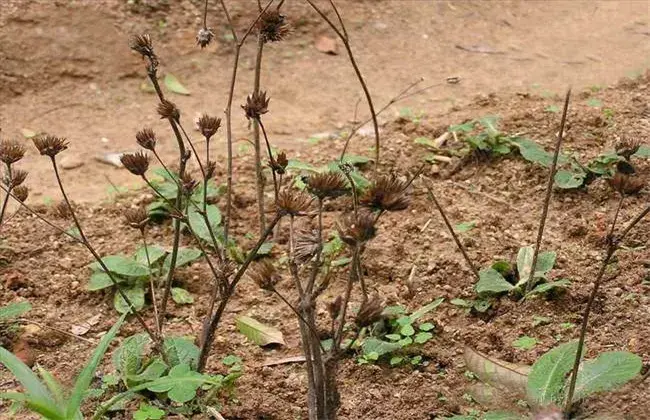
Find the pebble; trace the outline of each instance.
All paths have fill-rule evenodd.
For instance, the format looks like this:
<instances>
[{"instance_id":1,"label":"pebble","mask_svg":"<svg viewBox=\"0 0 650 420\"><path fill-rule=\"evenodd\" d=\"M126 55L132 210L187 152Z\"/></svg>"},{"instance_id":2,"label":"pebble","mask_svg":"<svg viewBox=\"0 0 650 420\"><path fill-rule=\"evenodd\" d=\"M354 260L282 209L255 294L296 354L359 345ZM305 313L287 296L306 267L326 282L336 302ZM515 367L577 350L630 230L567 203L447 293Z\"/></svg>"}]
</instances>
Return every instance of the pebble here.
<instances>
[{"instance_id":1,"label":"pebble","mask_svg":"<svg viewBox=\"0 0 650 420\"><path fill-rule=\"evenodd\" d=\"M60 160L59 165L62 169L69 170L75 169L80 167L84 165L84 161L77 156L71 155L66 155Z\"/></svg>"}]
</instances>

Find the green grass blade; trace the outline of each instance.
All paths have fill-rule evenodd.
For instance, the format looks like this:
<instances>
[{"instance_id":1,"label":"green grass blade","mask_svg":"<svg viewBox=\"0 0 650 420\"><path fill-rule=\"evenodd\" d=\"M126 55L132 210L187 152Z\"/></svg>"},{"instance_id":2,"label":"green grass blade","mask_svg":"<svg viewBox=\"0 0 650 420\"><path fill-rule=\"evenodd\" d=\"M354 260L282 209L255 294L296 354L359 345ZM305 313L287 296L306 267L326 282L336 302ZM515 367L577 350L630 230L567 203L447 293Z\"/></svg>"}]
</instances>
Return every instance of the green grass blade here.
<instances>
[{"instance_id":1,"label":"green grass blade","mask_svg":"<svg viewBox=\"0 0 650 420\"><path fill-rule=\"evenodd\" d=\"M54 405L44 404L40 404L29 396L23 393L12 392L8 393L0 393L0 400L16 401L23 404L32 411L37 413L49 420L66 420L58 410L58 408Z\"/></svg>"},{"instance_id":2,"label":"green grass blade","mask_svg":"<svg viewBox=\"0 0 650 420\"><path fill-rule=\"evenodd\" d=\"M114 338L125 319L127 314L123 314L118 320L108 333L104 335L94 352L89 362L79 375L77 379L66 409L66 414L68 418L75 418L81 405L84 395L92 380L95 372L104 355L107 350L110 343Z\"/></svg>"},{"instance_id":3,"label":"green grass blade","mask_svg":"<svg viewBox=\"0 0 650 420\"><path fill-rule=\"evenodd\" d=\"M37 366L38 371L44 382L47 387L53 396L57 404L64 404L64 397L61 385L51 373L41 366Z\"/></svg>"}]
</instances>

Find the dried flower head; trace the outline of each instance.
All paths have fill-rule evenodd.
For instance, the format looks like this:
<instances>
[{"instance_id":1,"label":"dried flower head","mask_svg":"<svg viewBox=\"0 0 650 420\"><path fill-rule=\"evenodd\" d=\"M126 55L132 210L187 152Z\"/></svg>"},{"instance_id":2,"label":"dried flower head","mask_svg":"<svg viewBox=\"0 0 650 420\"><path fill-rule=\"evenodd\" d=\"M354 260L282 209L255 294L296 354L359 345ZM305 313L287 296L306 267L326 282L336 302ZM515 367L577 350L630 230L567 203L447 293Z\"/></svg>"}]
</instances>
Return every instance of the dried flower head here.
<instances>
[{"instance_id":1,"label":"dried flower head","mask_svg":"<svg viewBox=\"0 0 650 420\"><path fill-rule=\"evenodd\" d=\"M339 295L337 298L327 304L327 308L328 312L329 313L332 320L336 320L340 315L342 308L342 297Z\"/></svg>"},{"instance_id":2,"label":"dried flower head","mask_svg":"<svg viewBox=\"0 0 650 420\"><path fill-rule=\"evenodd\" d=\"M41 155L45 155L54 158L58 154L68 148L68 144L66 139L62 137L58 137L50 135L46 135L41 137L37 137L33 139L34 144L40 153Z\"/></svg>"},{"instance_id":3,"label":"dried flower head","mask_svg":"<svg viewBox=\"0 0 650 420\"><path fill-rule=\"evenodd\" d=\"M17 170L13 170L11 174L11 178L6 177L4 181L8 188L12 189L17 187L23 184L29 172L22 170Z\"/></svg>"},{"instance_id":4,"label":"dried flower head","mask_svg":"<svg viewBox=\"0 0 650 420\"><path fill-rule=\"evenodd\" d=\"M139 176L143 176L147 172L149 165L150 159L148 155L144 152L137 152L132 154L123 154L120 159L124 167L130 172L135 175Z\"/></svg>"},{"instance_id":5,"label":"dried flower head","mask_svg":"<svg viewBox=\"0 0 650 420\"><path fill-rule=\"evenodd\" d=\"M257 284L262 289L269 291L273 291L280 278L273 264L268 259L264 259L259 261L254 262L247 272L247 276Z\"/></svg>"},{"instance_id":6,"label":"dried flower head","mask_svg":"<svg viewBox=\"0 0 650 420\"><path fill-rule=\"evenodd\" d=\"M226 259L219 262L216 267L217 273L221 281L227 280L234 274L238 267L236 263L228 259Z\"/></svg>"},{"instance_id":7,"label":"dried flower head","mask_svg":"<svg viewBox=\"0 0 650 420\"><path fill-rule=\"evenodd\" d=\"M130 48L140 54L144 57L150 58L155 58L155 55L150 35L148 34L144 34L140 35L134 35L130 40L129 44Z\"/></svg>"},{"instance_id":8,"label":"dried flower head","mask_svg":"<svg viewBox=\"0 0 650 420\"><path fill-rule=\"evenodd\" d=\"M277 174L284 174L289 163L285 152L281 152L273 159L269 160L269 165L272 170Z\"/></svg>"},{"instance_id":9,"label":"dried flower head","mask_svg":"<svg viewBox=\"0 0 650 420\"><path fill-rule=\"evenodd\" d=\"M309 208L312 199L306 194L299 191L288 189L283 189L278 195L276 206L276 211L281 215L287 215L296 216L303 215Z\"/></svg>"},{"instance_id":10,"label":"dried flower head","mask_svg":"<svg viewBox=\"0 0 650 420\"><path fill-rule=\"evenodd\" d=\"M211 179L214 175L216 171L216 162L214 161L209 161L206 165L205 173L206 179Z\"/></svg>"},{"instance_id":11,"label":"dried flower head","mask_svg":"<svg viewBox=\"0 0 650 420\"><path fill-rule=\"evenodd\" d=\"M337 224L337 229L341 240L350 246L357 246L365 243L374 237L376 233L375 222L375 216L371 211L358 211L358 215L355 217L354 213L343 214Z\"/></svg>"},{"instance_id":12,"label":"dried flower head","mask_svg":"<svg viewBox=\"0 0 650 420\"><path fill-rule=\"evenodd\" d=\"M616 163L616 171L625 174L631 175L636 173L636 170L634 166L627 160L622 160Z\"/></svg>"},{"instance_id":13,"label":"dried flower head","mask_svg":"<svg viewBox=\"0 0 650 420\"><path fill-rule=\"evenodd\" d=\"M180 112L176 105L170 101L163 99L158 106L157 109L158 114L164 119L168 119L176 121L180 120Z\"/></svg>"},{"instance_id":14,"label":"dried flower head","mask_svg":"<svg viewBox=\"0 0 650 420\"><path fill-rule=\"evenodd\" d=\"M16 162L20 160L24 157L25 151L25 147L21 144L15 141L9 140L2 140L0 143L0 161L4 162L7 165L11 165Z\"/></svg>"},{"instance_id":15,"label":"dried flower head","mask_svg":"<svg viewBox=\"0 0 650 420\"><path fill-rule=\"evenodd\" d=\"M61 218L63 219L67 219L71 218L72 213L70 207L66 201L62 200L63 201L59 201L53 208L53 211L56 216Z\"/></svg>"},{"instance_id":16,"label":"dried flower head","mask_svg":"<svg viewBox=\"0 0 650 420\"><path fill-rule=\"evenodd\" d=\"M616 153L621 156L628 160L637 152L641 144L639 140L633 139L627 138L629 139L624 139L619 141L615 146Z\"/></svg>"},{"instance_id":17,"label":"dried flower head","mask_svg":"<svg viewBox=\"0 0 650 420\"><path fill-rule=\"evenodd\" d=\"M183 191L187 196L191 195L198 184L198 181L193 178L189 173L184 173L182 178L181 179L181 183Z\"/></svg>"},{"instance_id":18,"label":"dried flower head","mask_svg":"<svg viewBox=\"0 0 650 420\"><path fill-rule=\"evenodd\" d=\"M367 190L363 194L360 199L361 204L376 210L393 211L405 210L409 204L409 198L406 193L408 183L404 181L399 180L395 174L379 176Z\"/></svg>"},{"instance_id":19,"label":"dried flower head","mask_svg":"<svg viewBox=\"0 0 650 420\"><path fill-rule=\"evenodd\" d=\"M355 322L359 328L361 328L369 326L380 320L382 318L383 306L381 301L378 296L375 295L368 300L364 301L361 306L355 318Z\"/></svg>"},{"instance_id":20,"label":"dried flower head","mask_svg":"<svg viewBox=\"0 0 650 420\"><path fill-rule=\"evenodd\" d=\"M247 119L259 119L261 115L262 115L268 112L268 107L270 99L266 97L266 92L257 92L247 97L247 104L240 106L244 109Z\"/></svg>"},{"instance_id":21,"label":"dried flower head","mask_svg":"<svg viewBox=\"0 0 650 420\"><path fill-rule=\"evenodd\" d=\"M136 140L139 145L145 149L149 150L154 151L156 146L157 140L155 133L152 129L148 128L144 128L136 133Z\"/></svg>"},{"instance_id":22,"label":"dried flower head","mask_svg":"<svg viewBox=\"0 0 650 420\"><path fill-rule=\"evenodd\" d=\"M321 199L328 198L326 197L335 198L341 196L349 192L349 189L347 181L341 173L337 172L326 172L324 173L318 173L304 178L304 182L306 183L308 191L312 194Z\"/></svg>"},{"instance_id":23,"label":"dried flower head","mask_svg":"<svg viewBox=\"0 0 650 420\"><path fill-rule=\"evenodd\" d=\"M125 219L126 223L129 227L143 231L147 224L149 220L149 215L145 207L138 207L134 209L127 209L125 213Z\"/></svg>"},{"instance_id":24,"label":"dried flower head","mask_svg":"<svg viewBox=\"0 0 650 420\"><path fill-rule=\"evenodd\" d=\"M200 131L205 138L209 141L212 136L216 134L221 125L221 119L203 114L198 121L198 126Z\"/></svg>"},{"instance_id":25,"label":"dried flower head","mask_svg":"<svg viewBox=\"0 0 650 420\"><path fill-rule=\"evenodd\" d=\"M29 193L29 191L27 187L23 185L17 187L13 190L13 194L17 200L21 202L21 203L25 202L28 197Z\"/></svg>"},{"instance_id":26,"label":"dried flower head","mask_svg":"<svg viewBox=\"0 0 650 420\"><path fill-rule=\"evenodd\" d=\"M200 45L202 49L203 48L210 44L211 40L214 38L214 34L210 28L206 28L204 27L200 29L199 30L196 37L197 43L197 45Z\"/></svg>"},{"instance_id":27,"label":"dried flower head","mask_svg":"<svg viewBox=\"0 0 650 420\"><path fill-rule=\"evenodd\" d=\"M637 176L626 174L620 172L616 172L615 174L609 181L610 186L621 194L626 195L631 195L635 194L639 192L644 188L645 184L644 180Z\"/></svg>"},{"instance_id":28,"label":"dried flower head","mask_svg":"<svg viewBox=\"0 0 650 420\"><path fill-rule=\"evenodd\" d=\"M278 42L283 40L291 31L290 25L286 23L285 16L281 14L278 10L271 10L263 13L258 22L258 28L264 43L271 42Z\"/></svg>"},{"instance_id":29,"label":"dried flower head","mask_svg":"<svg viewBox=\"0 0 650 420\"><path fill-rule=\"evenodd\" d=\"M315 232L305 232L297 235L295 243L295 249L294 256L295 262L302 265L307 263L312 260L318 251L320 244L317 236Z\"/></svg>"}]
</instances>

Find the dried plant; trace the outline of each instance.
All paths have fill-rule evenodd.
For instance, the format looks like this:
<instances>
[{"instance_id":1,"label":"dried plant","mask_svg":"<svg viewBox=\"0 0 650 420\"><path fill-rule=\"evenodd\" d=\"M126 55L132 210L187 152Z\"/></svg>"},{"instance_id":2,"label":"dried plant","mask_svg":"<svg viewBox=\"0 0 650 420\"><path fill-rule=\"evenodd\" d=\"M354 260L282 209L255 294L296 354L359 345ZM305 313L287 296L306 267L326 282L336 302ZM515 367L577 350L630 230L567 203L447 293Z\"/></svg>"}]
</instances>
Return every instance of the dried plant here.
<instances>
[{"instance_id":1,"label":"dried plant","mask_svg":"<svg viewBox=\"0 0 650 420\"><path fill-rule=\"evenodd\" d=\"M151 151L155 151L157 140L156 136L153 130L149 128L145 128L140 131L136 133L136 142L143 148Z\"/></svg>"},{"instance_id":2,"label":"dried plant","mask_svg":"<svg viewBox=\"0 0 650 420\"><path fill-rule=\"evenodd\" d=\"M360 198L359 202L363 205L375 210L384 211L398 211L406 209L409 204L408 195L405 193L409 185L408 181L400 181L395 174L385 176L379 176Z\"/></svg>"}]
</instances>

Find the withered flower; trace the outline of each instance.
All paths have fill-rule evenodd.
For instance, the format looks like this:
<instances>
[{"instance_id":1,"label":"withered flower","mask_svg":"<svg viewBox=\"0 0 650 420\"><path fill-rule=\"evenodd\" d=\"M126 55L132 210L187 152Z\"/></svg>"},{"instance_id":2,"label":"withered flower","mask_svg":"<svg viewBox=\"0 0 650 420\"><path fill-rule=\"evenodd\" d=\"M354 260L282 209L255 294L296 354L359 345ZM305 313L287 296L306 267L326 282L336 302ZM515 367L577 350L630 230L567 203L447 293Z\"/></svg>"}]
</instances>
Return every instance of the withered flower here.
<instances>
[{"instance_id":1,"label":"withered flower","mask_svg":"<svg viewBox=\"0 0 650 420\"><path fill-rule=\"evenodd\" d=\"M304 264L310 261L316 254L319 248L319 242L317 236L314 232L306 232L301 234L297 235L295 243L295 247L294 258L298 264Z\"/></svg>"},{"instance_id":2,"label":"withered flower","mask_svg":"<svg viewBox=\"0 0 650 420\"><path fill-rule=\"evenodd\" d=\"M340 315L342 308L342 297L339 295L337 298L327 304L327 308L328 312L329 313L332 320L336 320Z\"/></svg>"},{"instance_id":3,"label":"withered flower","mask_svg":"<svg viewBox=\"0 0 650 420\"><path fill-rule=\"evenodd\" d=\"M202 49L203 48L210 44L211 40L214 38L214 34L210 28L205 28L206 27L199 29L199 30L196 37L197 43L197 45L200 45Z\"/></svg>"},{"instance_id":4,"label":"withered flower","mask_svg":"<svg viewBox=\"0 0 650 420\"><path fill-rule=\"evenodd\" d=\"M206 165L205 173L206 179L209 179L213 177L216 171L216 162L214 161L209 161Z\"/></svg>"},{"instance_id":5,"label":"withered flower","mask_svg":"<svg viewBox=\"0 0 650 420\"><path fill-rule=\"evenodd\" d=\"M383 310L382 303L378 296L375 295L368 300L363 302L355 318L355 322L359 328L367 327L373 324L381 319Z\"/></svg>"},{"instance_id":6,"label":"withered flower","mask_svg":"<svg viewBox=\"0 0 650 420\"><path fill-rule=\"evenodd\" d=\"M624 157L628 161L639 149L641 144L639 140L627 138L620 141L615 145L615 149L617 154Z\"/></svg>"},{"instance_id":7,"label":"withered flower","mask_svg":"<svg viewBox=\"0 0 650 420\"><path fill-rule=\"evenodd\" d=\"M363 194L359 200L362 205L369 207L375 210L394 211L404 210L409 206L409 198L406 193L408 182L399 180L395 174L390 175L379 176Z\"/></svg>"},{"instance_id":8,"label":"withered flower","mask_svg":"<svg viewBox=\"0 0 650 420\"><path fill-rule=\"evenodd\" d=\"M296 190L284 189L278 195L276 205L276 209L279 214L284 216L285 215L297 216L302 215L308 210L312 199L306 194Z\"/></svg>"},{"instance_id":9,"label":"withered flower","mask_svg":"<svg viewBox=\"0 0 650 420\"><path fill-rule=\"evenodd\" d=\"M0 160L9 166L23 158L25 153L25 147L21 144L15 141L7 140L2 140L0 143Z\"/></svg>"},{"instance_id":10,"label":"withered flower","mask_svg":"<svg viewBox=\"0 0 650 420\"><path fill-rule=\"evenodd\" d=\"M198 127L203 136L209 141L214 134L216 134L221 125L221 119L204 114L198 119Z\"/></svg>"},{"instance_id":11,"label":"withered flower","mask_svg":"<svg viewBox=\"0 0 650 420\"><path fill-rule=\"evenodd\" d=\"M156 146L157 141L155 133L152 129L148 128L144 128L136 133L136 140L139 145L145 149L149 150L154 151Z\"/></svg>"},{"instance_id":12,"label":"withered flower","mask_svg":"<svg viewBox=\"0 0 650 420\"><path fill-rule=\"evenodd\" d=\"M237 267L236 263L228 259L218 262L216 269L219 276L220 280L226 280L230 278L230 276L234 274L238 267Z\"/></svg>"},{"instance_id":13,"label":"withered flower","mask_svg":"<svg viewBox=\"0 0 650 420\"><path fill-rule=\"evenodd\" d=\"M286 23L284 15L280 14L278 10L271 10L263 13L258 22L258 28L264 43L271 42L278 42L283 40L291 31L290 25Z\"/></svg>"},{"instance_id":14,"label":"withered flower","mask_svg":"<svg viewBox=\"0 0 650 420\"><path fill-rule=\"evenodd\" d=\"M268 259L264 259L259 261L254 262L247 272L247 276L257 284L262 289L269 291L273 291L280 278L273 264Z\"/></svg>"},{"instance_id":15,"label":"withered flower","mask_svg":"<svg viewBox=\"0 0 650 420\"><path fill-rule=\"evenodd\" d=\"M259 119L261 115L262 115L268 112L268 107L270 99L266 97L266 92L259 92L251 94L247 98L247 104L240 106L244 109L247 119Z\"/></svg>"},{"instance_id":16,"label":"withered flower","mask_svg":"<svg viewBox=\"0 0 650 420\"><path fill-rule=\"evenodd\" d=\"M13 170L12 173L11 179L6 179L5 181L5 185L12 189L17 187L24 183L25 180L28 174L28 172L23 170Z\"/></svg>"},{"instance_id":17,"label":"withered flower","mask_svg":"<svg viewBox=\"0 0 650 420\"><path fill-rule=\"evenodd\" d=\"M191 195L198 184L198 181L193 178L189 173L184 173L182 178L181 179L181 183L183 191L187 196Z\"/></svg>"},{"instance_id":18,"label":"withered flower","mask_svg":"<svg viewBox=\"0 0 650 420\"><path fill-rule=\"evenodd\" d=\"M353 213L343 214L337 224L337 229L340 237L343 242L352 247L366 243L368 241L374 237L376 233L375 222L375 216L371 211L363 210L358 212L357 218Z\"/></svg>"},{"instance_id":19,"label":"withered flower","mask_svg":"<svg viewBox=\"0 0 650 420\"><path fill-rule=\"evenodd\" d=\"M177 122L180 118L180 112L176 105L170 101L163 99L159 104L157 108L158 113L162 119L169 119Z\"/></svg>"},{"instance_id":20,"label":"withered flower","mask_svg":"<svg viewBox=\"0 0 650 420\"><path fill-rule=\"evenodd\" d=\"M271 169L277 174L284 174L289 163L285 152L281 152L277 154L276 159L272 159L268 162Z\"/></svg>"},{"instance_id":21,"label":"withered flower","mask_svg":"<svg viewBox=\"0 0 650 420\"><path fill-rule=\"evenodd\" d=\"M627 160L622 160L616 163L616 171L621 173L630 175L636 173L636 170L634 166Z\"/></svg>"},{"instance_id":22,"label":"withered flower","mask_svg":"<svg viewBox=\"0 0 650 420\"><path fill-rule=\"evenodd\" d=\"M55 215L63 219L69 219L72 215L70 207L67 203L66 201L59 201L53 208Z\"/></svg>"},{"instance_id":23,"label":"withered flower","mask_svg":"<svg viewBox=\"0 0 650 420\"><path fill-rule=\"evenodd\" d=\"M307 186L307 190L312 194L321 199L328 198L326 197L335 198L341 196L349 192L349 189L347 181L341 173L337 172L326 172L324 173L319 173L306 177L304 180Z\"/></svg>"},{"instance_id":24,"label":"withered flower","mask_svg":"<svg viewBox=\"0 0 650 420\"><path fill-rule=\"evenodd\" d=\"M626 174L620 172L616 172L614 176L610 180L609 178L609 183L612 188L621 194L626 195L631 195L635 194L639 192L645 187L645 183L643 179L637 176Z\"/></svg>"},{"instance_id":25,"label":"withered flower","mask_svg":"<svg viewBox=\"0 0 650 420\"><path fill-rule=\"evenodd\" d=\"M41 137L40 136L33 139L34 144L39 151L41 155L45 155L54 158L58 154L68 148L68 144L66 139L62 137L58 137L50 135L46 135Z\"/></svg>"},{"instance_id":26,"label":"withered flower","mask_svg":"<svg viewBox=\"0 0 650 420\"><path fill-rule=\"evenodd\" d=\"M25 202L28 197L29 193L29 191L27 187L23 185L17 187L13 190L13 194L17 200L18 199L21 203Z\"/></svg>"},{"instance_id":27,"label":"withered flower","mask_svg":"<svg viewBox=\"0 0 650 420\"><path fill-rule=\"evenodd\" d=\"M143 57L154 58L155 56L152 43L151 38L149 34L144 34L140 35L136 35L132 37L129 43L130 48L143 56Z\"/></svg>"},{"instance_id":28,"label":"withered flower","mask_svg":"<svg viewBox=\"0 0 650 420\"><path fill-rule=\"evenodd\" d=\"M147 172L149 165L150 159L148 155L144 152L138 152L131 154L123 154L120 159L123 166L133 174L139 176L143 176Z\"/></svg>"},{"instance_id":29,"label":"withered flower","mask_svg":"<svg viewBox=\"0 0 650 420\"><path fill-rule=\"evenodd\" d=\"M146 225L149 220L149 216L146 208L142 207L138 207L134 209L127 209L125 213L125 219L126 223L129 227L143 231Z\"/></svg>"}]
</instances>

